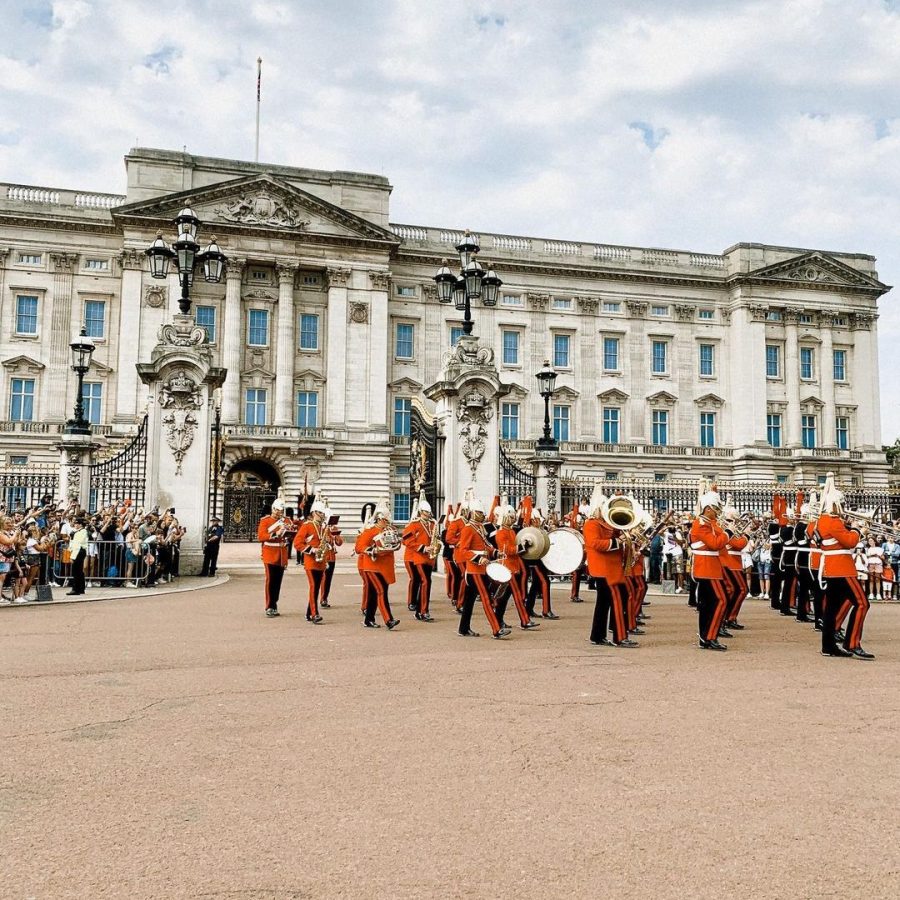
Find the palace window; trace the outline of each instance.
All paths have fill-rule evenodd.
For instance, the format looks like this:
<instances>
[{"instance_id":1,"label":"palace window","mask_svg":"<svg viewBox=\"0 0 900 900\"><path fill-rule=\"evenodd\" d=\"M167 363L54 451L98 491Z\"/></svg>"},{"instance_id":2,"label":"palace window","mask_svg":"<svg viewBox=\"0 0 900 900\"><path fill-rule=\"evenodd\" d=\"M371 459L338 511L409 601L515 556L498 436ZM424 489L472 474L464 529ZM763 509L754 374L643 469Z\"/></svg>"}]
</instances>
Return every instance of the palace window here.
<instances>
[{"instance_id":1,"label":"palace window","mask_svg":"<svg viewBox=\"0 0 900 900\"><path fill-rule=\"evenodd\" d=\"M315 314L301 314L300 319L300 349L307 351L317 351L319 348L319 316Z\"/></svg>"},{"instance_id":2,"label":"palace window","mask_svg":"<svg viewBox=\"0 0 900 900\"><path fill-rule=\"evenodd\" d=\"M651 305L651 315L658 317L669 317L669 307L665 305Z\"/></svg>"},{"instance_id":3,"label":"palace window","mask_svg":"<svg viewBox=\"0 0 900 900\"><path fill-rule=\"evenodd\" d=\"M551 302L552 309L557 310L573 310L573 300L570 298L558 298L554 297Z\"/></svg>"},{"instance_id":4,"label":"palace window","mask_svg":"<svg viewBox=\"0 0 900 900\"><path fill-rule=\"evenodd\" d=\"M803 415L801 419L801 431L802 445L804 449L811 449L816 447L816 415Z\"/></svg>"},{"instance_id":5,"label":"palace window","mask_svg":"<svg viewBox=\"0 0 900 900\"><path fill-rule=\"evenodd\" d=\"M812 324L813 320L813 316L810 314L800 314L799 319L799 324Z\"/></svg>"},{"instance_id":6,"label":"palace window","mask_svg":"<svg viewBox=\"0 0 900 900\"><path fill-rule=\"evenodd\" d=\"M26 253L19 253L17 258L18 264L29 265L33 265L38 266L42 265L42 254Z\"/></svg>"},{"instance_id":7,"label":"palace window","mask_svg":"<svg viewBox=\"0 0 900 900\"><path fill-rule=\"evenodd\" d=\"M715 348L713 344L699 344L699 375L709 377L714 376L714 356Z\"/></svg>"},{"instance_id":8,"label":"palace window","mask_svg":"<svg viewBox=\"0 0 900 900\"><path fill-rule=\"evenodd\" d=\"M395 357L398 359L412 359L414 354L414 325L407 323L398 323L396 326L395 339Z\"/></svg>"},{"instance_id":9,"label":"palace window","mask_svg":"<svg viewBox=\"0 0 900 900\"><path fill-rule=\"evenodd\" d=\"M604 371L613 372L619 371L619 339L607 337L603 339L603 367Z\"/></svg>"},{"instance_id":10,"label":"palace window","mask_svg":"<svg viewBox=\"0 0 900 900\"><path fill-rule=\"evenodd\" d=\"M770 446L774 448L780 448L782 445L782 418L781 414L767 414L767 440Z\"/></svg>"},{"instance_id":11,"label":"palace window","mask_svg":"<svg viewBox=\"0 0 900 900\"><path fill-rule=\"evenodd\" d=\"M195 306L195 323L199 326L205 328L207 340L210 343L215 343L216 337L216 308L212 306Z\"/></svg>"},{"instance_id":12,"label":"palace window","mask_svg":"<svg viewBox=\"0 0 900 900\"><path fill-rule=\"evenodd\" d=\"M393 434L399 436L410 436L411 407L411 399L407 398L395 398L394 403Z\"/></svg>"},{"instance_id":13,"label":"palace window","mask_svg":"<svg viewBox=\"0 0 900 900\"><path fill-rule=\"evenodd\" d=\"M702 320L713 320L715 317L715 311L711 309L698 309L698 318Z\"/></svg>"},{"instance_id":14,"label":"palace window","mask_svg":"<svg viewBox=\"0 0 900 900\"><path fill-rule=\"evenodd\" d=\"M450 326L450 344L451 348L456 346L464 333L464 329L463 326Z\"/></svg>"},{"instance_id":15,"label":"palace window","mask_svg":"<svg viewBox=\"0 0 900 900\"><path fill-rule=\"evenodd\" d=\"M34 411L35 380L31 379L13 378L11 382L9 417L10 421L28 422L33 421Z\"/></svg>"},{"instance_id":16,"label":"palace window","mask_svg":"<svg viewBox=\"0 0 900 900\"><path fill-rule=\"evenodd\" d=\"M109 261L105 259L89 258L84 260L84 267L86 270L97 271L109 271Z\"/></svg>"},{"instance_id":17,"label":"palace window","mask_svg":"<svg viewBox=\"0 0 900 900\"><path fill-rule=\"evenodd\" d=\"M621 310L621 303L617 301L602 301L602 313L619 313Z\"/></svg>"},{"instance_id":18,"label":"palace window","mask_svg":"<svg viewBox=\"0 0 900 900\"><path fill-rule=\"evenodd\" d=\"M519 332L514 330L504 330L502 333L502 360L504 365L519 365Z\"/></svg>"},{"instance_id":19,"label":"palace window","mask_svg":"<svg viewBox=\"0 0 900 900\"><path fill-rule=\"evenodd\" d=\"M84 418L92 425L99 425L102 420L102 393L103 385L100 383L86 383L82 384L82 398L84 409Z\"/></svg>"},{"instance_id":20,"label":"palace window","mask_svg":"<svg viewBox=\"0 0 900 900\"><path fill-rule=\"evenodd\" d=\"M808 380L813 379L814 375L814 352L813 348L805 347L800 347L800 378Z\"/></svg>"},{"instance_id":21,"label":"palace window","mask_svg":"<svg viewBox=\"0 0 900 900\"><path fill-rule=\"evenodd\" d=\"M519 425L520 407L518 403L512 402L501 402L501 438L504 440L518 440L519 434Z\"/></svg>"},{"instance_id":22,"label":"palace window","mask_svg":"<svg viewBox=\"0 0 900 900\"><path fill-rule=\"evenodd\" d=\"M313 391L299 391L297 394L297 406L296 425L301 428L314 428L318 427L318 393Z\"/></svg>"},{"instance_id":23,"label":"palace window","mask_svg":"<svg viewBox=\"0 0 900 900\"><path fill-rule=\"evenodd\" d=\"M766 314L766 321L773 321L777 322L782 320L782 313L777 310L769 310Z\"/></svg>"},{"instance_id":24,"label":"palace window","mask_svg":"<svg viewBox=\"0 0 900 900\"><path fill-rule=\"evenodd\" d=\"M570 359L570 335L566 334L553 334L553 365L558 368L569 368L571 364Z\"/></svg>"},{"instance_id":25,"label":"palace window","mask_svg":"<svg viewBox=\"0 0 900 900\"><path fill-rule=\"evenodd\" d=\"M767 378L780 378L780 347L776 344L766 344L766 374Z\"/></svg>"},{"instance_id":26,"label":"palace window","mask_svg":"<svg viewBox=\"0 0 900 900\"><path fill-rule=\"evenodd\" d=\"M570 407L567 405L553 405L552 413L553 419L553 435L556 441L569 441L570 425Z\"/></svg>"},{"instance_id":27,"label":"palace window","mask_svg":"<svg viewBox=\"0 0 900 900\"><path fill-rule=\"evenodd\" d=\"M29 295L19 295L16 299L16 326L15 330L17 335L36 335L38 331L38 297Z\"/></svg>"},{"instance_id":28,"label":"palace window","mask_svg":"<svg viewBox=\"0 0 900 900\"><path fill-rule=\"evenodd\" d=\"M651 370L652 374L667 374L667 341L653 340L652 345Z\"/></svg>"},{"instance_id":29,"label":"palace window","mask_svg":"<svg viewBox=\"0 0 900 900\"><path fill-rule=\"evenodd\" d=\"M620 409L616 407L603 407L602 412L602 433L603 443L608 444L619 444Z\"/></svg>"},{"instance_id":30,"label":"palace window","mask_svg":"<svg viewBox=\"0 0 900 900\"><path fill-rule=\"evenodd\" d=\"M519 295L503 294L501 300L501 305L509 307L521 307L524 305L522 297Z\"/></svg>"},{"instance_id":31,"label":"palace window","mask_svg":"<svg viewBox=\"0 0 900 900\"><path fill-rule=\"evenodd\" d=\"M415 298L417 294L415 286L397 285L396 288L396 294L398 297L409 298Z\"/></svg>"},{"instance_id":32,"label":"palace window","mask_svg":"<svg viewBox=\"0 0 900 900\"><path fill-rule=\"evenodd\" d=\"M251 346L268 346L269 342L269 317L268 310L262 309L250 309L248 312L248 344Z\"/></svg>"},{"instance_id":33,"label":"palace window","mask_svg":"<svg viewBox=\"0 0 900 900\"><path fill-rule=\"evenodd\" d=\"M664 446L668 444L668 411L662 410L653 410L652 415L652 444L655 446Z\"/></svg>"},{"instance_id":34,"label":"palace window","mask_svg":"<svg viewBox=\"0 0 900 900\"><path fill-rule=\"evenodd\" d=\"M847 350L833 350L833 377L835 381L844 381L847 379L846 366Z\"/></svg>"},{"instance_id":35,"label":"palace window","mask_svg":"<svg viewBox=\"0 0 900 900\"><path fill-rule=\"evenodd\" d=\"M84 324L88 336L97 339L102 339L105 335L105 313L106 305L105 301L95 300L86 300L84 306Z\"/></svg>"},{"instance_id":36,"label":"palace window","mask_svg":"<svg viewBox=\"0 0 900 900\"><path fill-rule=\"evenodd\" d=\"M617 481L619 477L619 472L617 471L605 470L605 480L610 481Z\"/></svg>"},{"instance_id":37,"label":"palace window","mask_svg":"<svg viewBox=\"0 0 900 900\"><path fill-rule=\"evenodd\" d=\"M407 492L398 492L393 494L393 520L396 522L407 522L410 518L410 494Z\"/></svg>"},{"instance_id":38,"label":"palace window","mask_svg":"<svg viewBox=\"0 0 900 900\"><path fill-rule=\"evenodd\" d=\"M713 412L700 412L700 443L701 447L715 447L715 426L716 414Z\"/></svg>"},{"instance_id":39,"label":"palace window","mask_svg":"<svg viewBox=\"0 0 900 900\"><path fill-rule=\"evenodd\" d=\"M267 389L259 388L247 388L245 394L245 425L263 426L267 424Z\"/></svg>"},{"instance_id":40,"label":"palace window","mask_svg":"<svg viewBox=\"0 0 900 900\"><path fill-rule=\"evenodd\" d=\"M840 416L835 418L836 430L836 444L839 450L849 450L849 418Z\"/></svg>"}]
</instances>

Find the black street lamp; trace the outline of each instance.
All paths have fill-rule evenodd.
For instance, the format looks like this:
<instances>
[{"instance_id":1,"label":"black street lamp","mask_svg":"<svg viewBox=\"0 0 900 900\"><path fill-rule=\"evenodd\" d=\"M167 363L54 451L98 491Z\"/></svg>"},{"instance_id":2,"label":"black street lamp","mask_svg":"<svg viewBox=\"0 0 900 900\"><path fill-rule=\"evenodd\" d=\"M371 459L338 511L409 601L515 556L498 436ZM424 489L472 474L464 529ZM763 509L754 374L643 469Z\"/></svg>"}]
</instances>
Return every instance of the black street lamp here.
<instances>
[{"instance_id":1,"label":"black street lamp","mask_svg":"<svg viewBox=\"0 0 900 900\"><path fill-rule=\"evenodd\" d=\"M493 307L497 305L499 290L502 282L492 269L486 271L476 258L481 248L467 229L462 242L456 246L460 262L460 275L454 274L449 267L448 260L444 259L441 267L434 277L439 302L447 304L452 302L456 309L464 312L463 327L464 334L471 335L473 330L473 321L471 315L471 301L480 298L484 307Z\"/></svg>"},{"instance_id":2,"label":"black street lamp","mask_svg":"<svg viewBox=\"0 0 900 900\"><path fill-rule=\"evenodd\" d=\"M558 443L551 433L549 407L556 385L557 373L550 364L549 360L545 360L542 368L536 375L539 386L539 391L545 402L545 409L543 435L537 442L536 449L558 451Z\"/></svg>"},{"instance_id":3,"label":"black street lamp","mask_svg":"<svg viewBox=\"0 0 900 900\"><path fill-rule=\"evenodd\" d=\"M72 368L77 376L77 391L74 412L74 418L67 421L64 431L65 434L92 435L90 423L85 419L83 391L84 376L88 372L95 345L91 337L87 335L86 328L83 324L78 338L69 345L72 355Z\"/></svg>"},{"instance_id":4,"label":"black street lamp","mask_svg":"<svg viewBox=\"0 0 900 900\"><path fill-rule=\"evenodd\" d=\"M174 220L178 237L171 247L163 240L162 233L158 232L156 239L145 252L149 259L152 278L167 278L171 260L176 260L181 290L179 301L180 313L189 315L191 306L190 294L196 263L202 263L204 278L207 282L216 283L221 281L226 257L221 251L214 236L203 251L196 240L201 223L190 207L185 207Z\"/></svg>"}]
</instances>

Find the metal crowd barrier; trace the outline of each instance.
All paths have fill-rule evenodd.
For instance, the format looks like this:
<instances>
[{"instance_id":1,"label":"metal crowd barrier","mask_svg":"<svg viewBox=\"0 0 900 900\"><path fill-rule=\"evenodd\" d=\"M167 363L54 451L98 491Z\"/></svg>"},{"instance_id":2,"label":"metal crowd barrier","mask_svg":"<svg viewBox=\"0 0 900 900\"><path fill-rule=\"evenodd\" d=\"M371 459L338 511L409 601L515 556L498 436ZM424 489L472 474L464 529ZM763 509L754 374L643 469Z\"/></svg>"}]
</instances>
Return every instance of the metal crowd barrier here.
<instances>
[{"instance_id":1,"label":"metal crowd barrier","mask_svg":"<svg viewBox=\"0 0 900 900\"><path fill-rule=\"evenodd\" d=\"M144 546L134 559L127 543L115 541L89 541L84 566L85 583L106 586L123 586L127 583L134 583L138 588L155 582L156 577L166 574L171 575L171 567L168 572L161 569L156 548L151 543L149 551ZM52 562L51 581L67 587L71 582L71 558L68 548L68 541L57 541ZM150 566L145 560L148 551L156 560Z\"/></svg>"}]
</instances>

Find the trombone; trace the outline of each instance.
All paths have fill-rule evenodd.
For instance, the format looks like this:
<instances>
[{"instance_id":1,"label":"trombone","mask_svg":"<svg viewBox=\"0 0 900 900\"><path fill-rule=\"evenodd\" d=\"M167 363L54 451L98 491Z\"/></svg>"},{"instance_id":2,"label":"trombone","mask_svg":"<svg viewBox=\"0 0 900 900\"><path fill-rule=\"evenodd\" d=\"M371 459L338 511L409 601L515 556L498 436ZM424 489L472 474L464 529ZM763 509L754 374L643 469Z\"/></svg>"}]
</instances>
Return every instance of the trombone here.
<instances>
[{"instance_id":1,"label":"trombone","mask_svg":"<svg viewBox=\"0 0 900 900\"><path fill-rule=\"evenodd\" d=\"M900 540L900 529L890 524L886 524L876 519L877 509L871 513L861 510L849 510L842 513L842 518L848 520L848 524L852 526L856 522L862 522L865 526L866 537L871 532L876 532L892 539L896 541Z\"/></svg>"}]
</instances>

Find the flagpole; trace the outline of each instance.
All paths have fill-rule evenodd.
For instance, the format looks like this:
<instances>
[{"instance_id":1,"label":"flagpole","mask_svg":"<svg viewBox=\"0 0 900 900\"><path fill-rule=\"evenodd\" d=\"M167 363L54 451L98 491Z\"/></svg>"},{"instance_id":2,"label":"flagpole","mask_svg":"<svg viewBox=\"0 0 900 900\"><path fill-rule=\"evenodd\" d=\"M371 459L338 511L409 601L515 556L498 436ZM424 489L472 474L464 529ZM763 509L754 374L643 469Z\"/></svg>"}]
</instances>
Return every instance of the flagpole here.
<instances>
[{"instance_id":1,"label":"flagpole","mask_svg":"<svg viewBox=\"0 0 900 900\"><path fill-rule=\"evenodd\" d=\"M256 129L255 152L255 161L259 163L259 146L260 124L260 111L261 89L261 70L262 58L258 56L257 63L257 86L256 109Z\"/></svg>"}]
</instances>

